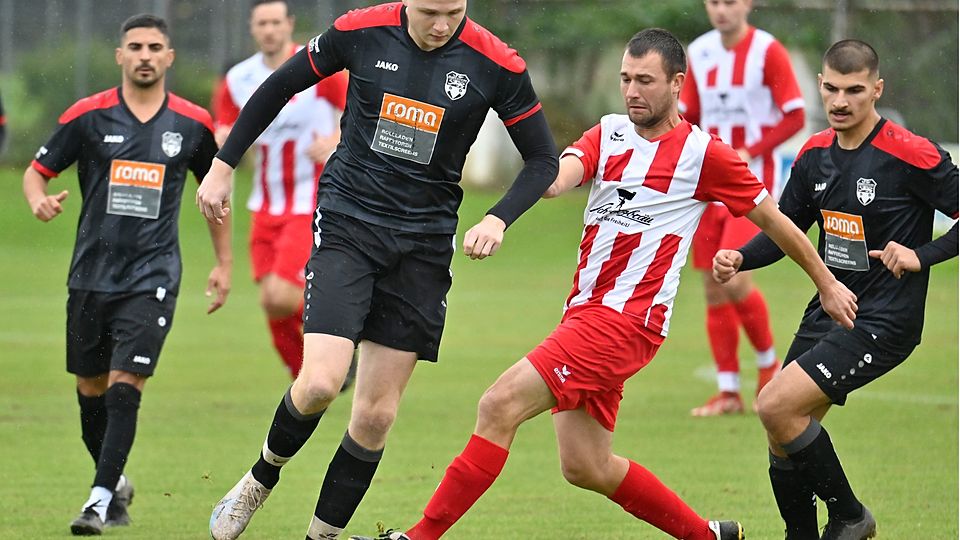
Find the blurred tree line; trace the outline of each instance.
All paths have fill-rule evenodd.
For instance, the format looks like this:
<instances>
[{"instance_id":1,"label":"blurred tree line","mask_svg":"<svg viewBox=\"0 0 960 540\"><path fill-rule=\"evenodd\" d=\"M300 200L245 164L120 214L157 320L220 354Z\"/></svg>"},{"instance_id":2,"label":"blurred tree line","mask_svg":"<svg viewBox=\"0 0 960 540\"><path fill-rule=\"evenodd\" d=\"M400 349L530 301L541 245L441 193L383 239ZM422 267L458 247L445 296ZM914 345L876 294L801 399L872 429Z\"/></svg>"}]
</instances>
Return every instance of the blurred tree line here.
<instances>
[{"instance_id":1,"label":"blurred tree line","mask_svg":"<svg viewBox=\"0 0 960 540\"><path fill-rule=\"evenodd\" d=\"M214 82L228 65L254 52L247 26L248 0L0 0L0 86L6 110L10 143L3 160L23 166L55 126L58 115L78 98L120 83L120 73L113 59L121 22L133 13L152 12L168 18L177 58L169 77L170 90L206 106ZM670 30L686 43L710 28L701 0L674 0L654 2L631 0L469 0L469 15L520 51L527 61L559 145L566 145L605 113L623 110L618 94L618 68L623 44L639 29L656 25ZM958 39L957 2L948 0L755 0L751 23L776 35L793 53L800 53L814 77L819 69L821 54L837 36L864 39L876 48L881 58L881 74L887 84L881 105L899 112L909 128L938 141L958 141ZM329 26L338 13L377 2L373 0L289 0L297 20L297 39L302 42ZM816 116L820 103L807 103L812 125L819 128Z\"/></svg>"}]
</instances>

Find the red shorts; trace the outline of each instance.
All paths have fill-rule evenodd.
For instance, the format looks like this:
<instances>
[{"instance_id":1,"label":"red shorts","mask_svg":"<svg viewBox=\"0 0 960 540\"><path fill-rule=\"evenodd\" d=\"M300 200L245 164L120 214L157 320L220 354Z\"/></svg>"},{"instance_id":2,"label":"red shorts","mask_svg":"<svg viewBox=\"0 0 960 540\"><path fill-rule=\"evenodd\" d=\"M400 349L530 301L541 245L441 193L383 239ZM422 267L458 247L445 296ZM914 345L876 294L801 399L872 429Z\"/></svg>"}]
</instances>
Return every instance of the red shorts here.
<instances>
[{"instance_id":1,"label":"red shorts","mask_svg":"<svg viewBox=\"0 0 960 540\"><path fill-rule=\"evenodd\" d=\"M712 270L714 256L719 249L736 249L741 247L754 237L761 230L746 217L735 217L723 206L715 204L709 204L702 217L692 242L693 266L699 270Z\"/></svg>"},{"instance_id":2,"label":"red shorts","mask_svg":"<svg viewBox=\"0 0 960 540\"><path fill-rule=\"evenodd\" d=\"M622 395L624 382L652 360L663 340L662 336L637 325L631 318L601 304L573 308L566 312L560 324L544 341L528 354L527 358L539 372L558 402L553 412L583 408L607 430L613 432Z\"/></svg>"},{"instance_id":3,"label":"red shorts","mask_svg":"<svg viewBox=\"0 0 960 540\"><path fill-rule=\"evenodd\" d=\"M250 239L251 264L254 280L258 282L266 275L271 273L302 288L305 284L304 268L310 256L313 244L312 235L312 214L298 215L276 216L265 213L255 212L252 216Z\"/></svg>"}]
</instances>

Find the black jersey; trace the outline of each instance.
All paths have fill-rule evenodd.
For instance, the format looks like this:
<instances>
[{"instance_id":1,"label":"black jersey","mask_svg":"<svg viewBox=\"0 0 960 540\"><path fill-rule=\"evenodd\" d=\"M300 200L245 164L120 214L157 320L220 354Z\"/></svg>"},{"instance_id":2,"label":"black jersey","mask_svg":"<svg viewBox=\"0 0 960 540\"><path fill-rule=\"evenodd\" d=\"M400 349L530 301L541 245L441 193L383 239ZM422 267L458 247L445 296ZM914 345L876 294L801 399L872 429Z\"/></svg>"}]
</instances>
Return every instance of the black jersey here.
<instances>
[{"instance_id":1,"label":"black jersey","mask_svg":"<svg viewBox=\"0 0 960 540\"><path fill-rule=\"evenodd\" d=\"M820 227L818 251L833 274L858 297L858 309L855 326L874 334L896 339L905 345L914 345L920 342L930 268L914 273L905 272L899 280L879 260L868 257L868 250L882 250L891 240L913 250L931 241L935 209L955 219L958 215L958 169L944 150L934 143L886 119L882 119L858 149L848 151L840 148L832 128L814 135L802 148L793 166L790 179L779 202L781 210L805 232L815 221ZM806 309L797 336L821 335L834 325L815 296Z\"/></svg>"},{"instance_id":2,"label":"black jersey","mask_svg":"<svg viewBox=\"0 0 960 540\"><path fill-rule=\"evenodd\" d=\"M331 29L309 41L308 52L312 68L320 78L347 68L350 78L340 146L325 166L318 190L318 207L350 215L369 222L401 230L448 234L456 231L457 212L463 196L459 183L467 152L474 141L489 109L493 108L508 127L541 109L523 60L494 35L466 17L446 45L431 51L422 51L408 34L405 8L398 2L351 12L338 18Z\"/></svg>"},{"instance_id":3,"label":"black jersey","mask_svg":"<svg viewBox=\"0 0 960 540\"><path fill-rule=\"evenodd\" d=\"M37 154L32 166L45 177L54 177L77 161L82 205L68 281L69 288L105 292L147 291L162 288L177 295L181 275L181 261L178 238L178 215L188 168L199 180L205 175L217 150L213 136L211 119L206 110L169 92L164 104L153 118L142 124L125 105L120 88L113 88L78 101L60 116L58 128Z\"/></svg>"}]
</instances>

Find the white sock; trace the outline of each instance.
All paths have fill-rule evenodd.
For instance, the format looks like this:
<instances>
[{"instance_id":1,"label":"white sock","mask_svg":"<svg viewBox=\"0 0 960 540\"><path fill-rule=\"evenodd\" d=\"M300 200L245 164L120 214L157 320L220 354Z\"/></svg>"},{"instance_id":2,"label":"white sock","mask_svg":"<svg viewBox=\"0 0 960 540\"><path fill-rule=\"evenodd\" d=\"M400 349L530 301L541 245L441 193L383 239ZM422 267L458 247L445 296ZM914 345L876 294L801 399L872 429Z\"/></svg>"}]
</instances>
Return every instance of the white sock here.
<instances>
[{"instance_id":1,"label":"white sock","mask_svg":"<svg viewBox=\"0 0 960 540\"><path fill-rule=\"evenodd\" d=\"M739 373L735 372L717 372L717 379L718 387L721 392L740 392L740 384Z\"/></svg>"},{"instance_id":2,"label":"white sock","mask_svg":"<svg viewBox=\"0 0 960 540\"><path fill-rule=\"evenodd\" d=\"M84 510L91 508L97 512L101 519L101 520L106 521L106 511L113 497L113 492L106 488L98 486L94 486L91 491L90 497L84 505L82 509Z\"/></svg>"},{"instance_id":3,"label":"white sock","mask_svg":"<svg viewBox=\"0 0 960 540\"><path fill-rule=\"evenodd\" d=\"M775 364L777 359L776 354L774 347L772 347L765 351L757 351L757 359L756 361L758 369L762 369L771 367Z\"/></svg>"},{"instance_id":4,"label":"white sock","mask_svg":"<svg viewBox=\"0 0 960 540\"><path fill-rule=\"evenodd\" d=\"M343 530L342 528L335 527L326 523L315 516L313 516L307 535L311 540L334 540L338 539L340 534Z\"/></svg>"}]
</instances>

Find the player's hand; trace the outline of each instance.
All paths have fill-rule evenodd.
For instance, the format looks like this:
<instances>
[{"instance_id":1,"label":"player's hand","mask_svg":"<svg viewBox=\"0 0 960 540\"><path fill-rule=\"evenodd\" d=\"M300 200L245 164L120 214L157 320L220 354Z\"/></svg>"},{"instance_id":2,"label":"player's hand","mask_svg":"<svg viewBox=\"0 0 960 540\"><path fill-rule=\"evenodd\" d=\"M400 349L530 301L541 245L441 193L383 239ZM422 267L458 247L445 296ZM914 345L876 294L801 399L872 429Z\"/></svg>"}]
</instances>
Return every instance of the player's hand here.
<instances>
[{"instance_id":1,"label":"player's hand","mask_svg":"<svg viewBox=\"0 0 960 540\"><path fill-rule=\"evenodd\" d=\"M231 269L229 265L221 264L213 268L208 277L208 282L205 294L208 297L214 297L207 309L207 315L216 311L225 304L231 288Z\"/></svg>"},{"instance_id":2,"label":"player's hand","mask_svg":"<svg viewBox=\"0 0 960 540\"><path fill-rule=\"evenodd\" d=\"M722 284L727 283L738 272L743 260L742 254L736 250L719 250L715 255L713 262L713 277L715 281Z\"/></svg>"},{"instance_id":3,"label":"player's hand","mask_svg":"<svg viewBox=\"0 0 960 540\"><path fill-rule=\"evenodd\" d=\"M840 325L849 330L853 328L857 310L857 296L839 281L835 279L830 283L819 290L819 296L821 305L826 313L835 321Z\"/></svg>"},{"instance_id":4,"label":"player's hand","mask_svg":"<svg viewBox=\"0 0 960 540\"><path fill-rule=\"evenodd\" d=\"M64 210L61 204L70 194L65 190L55 195L47 195L39 197L34 200L30 201L31 211L36 218L44 222L48 222L60 214Z\"/></svg>"},{"instance_id":5,"label":"player's hand","mask_svg":"<svg viewBox=\"0 0 960 540\"><path fill-rule=\"evenodd\" d=\"M313 140L306 150L307 156L315 163L325 163L336 148L340 138L336 135L332 136L315 136Z\"/></svg>"},{"instance_id":6,"label":"player's hand","mask_svg":"<svg viewBox=\"0 0 960 540\"><path fill-rule=\"evenodd\" d=\"M886 244L883 250L869 250L868 255L873 258L879 259L896 278L900 279L904 272L917 272L921 270L921 264L914 250L892 241Z\"/></svg>"},{"instance_id":7,"label":"player's hand","mask_svg":"<svg viewBox=\"0 0 960 540\"><path fill-rule=\"evenodd\" d=\"M501 219L495 216L488 214L476 225L467 231L464 237L463 247L464 253L472 259L483 259L494 254L499 248L502 242L506 225Z\"/></svg>"},{"instance_id":8,"label":"player's hand","mask_svg":"<svg viewBox=\"0 0 960 540\"><path fill-rule=\"evenodd\" d=\"M232 190L232 168L218 158L214 158L210 169L204 178L196 193L196 203L204 217L211 223L222 224L225 216L230 212L229 203Z\"/></svg>"}]
</instances>

